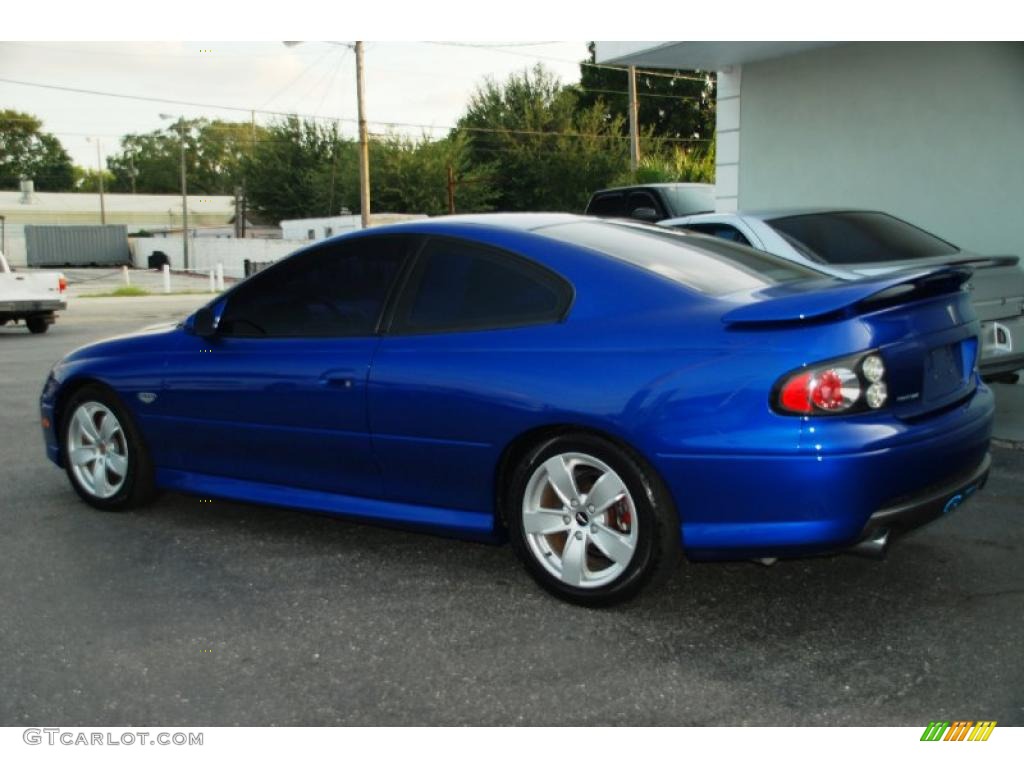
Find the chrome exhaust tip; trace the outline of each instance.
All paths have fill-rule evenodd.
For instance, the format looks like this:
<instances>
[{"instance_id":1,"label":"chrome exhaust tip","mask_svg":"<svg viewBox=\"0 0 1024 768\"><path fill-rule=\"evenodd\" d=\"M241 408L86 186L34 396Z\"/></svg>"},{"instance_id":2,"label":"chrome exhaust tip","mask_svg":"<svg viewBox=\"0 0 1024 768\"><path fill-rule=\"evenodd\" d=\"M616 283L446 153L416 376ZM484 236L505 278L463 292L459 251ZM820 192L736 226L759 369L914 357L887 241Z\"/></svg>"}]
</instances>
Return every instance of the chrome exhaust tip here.
<instances>
[{"instance_id":1,"label":"chrome exhaust tip","mask_svg":"<svg viewBox=\"0 0 1024 768\"><path fill-rule=\"evenodd\" d=\"M853 554L876 559L880 559L884 557L889 543L890 533L889 529L880 529L873 532L866 538L851 547L849 552Z\"/></svg>"}]
</instances>

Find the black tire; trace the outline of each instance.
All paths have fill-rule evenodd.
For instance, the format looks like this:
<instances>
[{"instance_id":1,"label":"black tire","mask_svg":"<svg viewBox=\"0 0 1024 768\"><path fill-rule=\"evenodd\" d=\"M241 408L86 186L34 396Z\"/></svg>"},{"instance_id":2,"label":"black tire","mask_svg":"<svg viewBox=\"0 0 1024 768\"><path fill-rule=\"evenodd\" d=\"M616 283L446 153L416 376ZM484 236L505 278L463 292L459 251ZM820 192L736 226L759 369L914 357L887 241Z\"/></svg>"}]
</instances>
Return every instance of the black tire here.
<instances>
[{"instance_id":1,"label":"black tire","mask_svg":"<svg viewBox=\"0 0 1024 768\"><path fill-rule=\"evenodd\" d=\"M636 453L607 439L587 433L567 433L544 441L527 453L512 474L507 492L505 515L512 545L532 577L545 589L559 598L578 604L592 607L612 605L630 599L646 586L664 581L672 572L679 561L681 542L677 513L668 491L654 470ZM585 454L601 461L615 472L625 485L632 499L638 525L635 549L628 566L613 581L600 586L584 588L567 584L548 570L530 545L524 528L523 511L524 499L530 479L542 464L554 456L571 453Z\"/></svg>"},{"instance_id":2,"label":"black tire","mask_svg":"<svg viewBox=\"0 0 1024 768\"><path fill-rule=\"evenodd\" d=\"M35 334L40 334L44 333L48 330L50 323L49 319L40 315L27 317L25 321L26 326L30 333Z\"/></svg>"},{"instance_id":3,"label":"black tire","mask_svg":"<svg viewBox=\"0 0 1024 768\"><path fill-rule=\"evenodd\" d=\"M148 449L138 430L130 413L113 390L100 384L88 384L75 391L63 407L59 434L62 462L71 485L79 496L92 507L105 511L126 511L146 504L156 497L154 470ZM125 439L128 467L122 485L116 494L107 498L97 497L81 484L75 475L68 453L70 419L81 404L91 401L103 405L115 415L121 426Z\"/></svg>"}]
</instances>

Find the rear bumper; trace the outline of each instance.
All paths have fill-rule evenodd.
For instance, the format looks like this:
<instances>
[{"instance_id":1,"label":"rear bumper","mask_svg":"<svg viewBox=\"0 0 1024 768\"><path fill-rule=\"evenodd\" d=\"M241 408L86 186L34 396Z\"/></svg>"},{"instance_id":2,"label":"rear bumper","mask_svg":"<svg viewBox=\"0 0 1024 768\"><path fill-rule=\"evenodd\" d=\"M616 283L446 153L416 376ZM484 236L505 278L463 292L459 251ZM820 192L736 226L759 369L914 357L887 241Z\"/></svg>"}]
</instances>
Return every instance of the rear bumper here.
<instances>
[{"instance_id":1,"label":"rear bumper","mask_svg":"<svg viewBox=\"0 0 1024 768\"><path fill-rule=\"evenodd\" d=\"M876 537L883 531L903 533L933 521L959 507L986 484L991 466L991 456L987 453L979 465L962 475L943 481L907 497L895 500L888 506L870 515L863 531L863 539Z\"/></svg>"},{"instance_id":2,"label":"rear bumper","mask_svg":"<svg viewBox=\"0 0 1024 768\"><path fill-rule=\"evenodd\" d=\"M66 301L59 299L47 300L11 301L0 301L0 314L21 317L46 312L60 311L66 309Z\"/></svg>"},{"instance_id":3,"label":"rear bumper","mask_svg":"<svg viewBox=\"0 0 1024 768\"><path fill-rule=\"evenodd\" d=\"M683 547L691 559L732 559L803 556L848 549L888 524L895 531L915 527L954 509L979 489L987 476L994 401L991 391L981 384L968 402L924 422L908 425L897 420L815 424L816 445L794 445L791 454L658 457L659 467L670 487L680 516Z\"/></svg>"}]
</instances>

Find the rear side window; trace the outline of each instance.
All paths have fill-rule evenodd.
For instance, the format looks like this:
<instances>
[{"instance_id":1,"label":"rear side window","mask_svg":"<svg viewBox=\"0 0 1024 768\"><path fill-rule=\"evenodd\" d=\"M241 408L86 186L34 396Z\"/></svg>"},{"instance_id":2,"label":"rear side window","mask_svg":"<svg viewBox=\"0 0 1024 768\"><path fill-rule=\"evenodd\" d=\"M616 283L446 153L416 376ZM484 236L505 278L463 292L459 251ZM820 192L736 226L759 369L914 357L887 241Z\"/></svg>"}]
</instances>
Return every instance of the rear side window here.
<instances>
[{"instance_id":1,"label":"rear side window","mask_svg":"<svg viewBox=\"0 0 1024 768\"><path fill-rule=\"evenodd\" d=\"M571 302L572 290L562 278L542 267L515 255L459 240L432 239L425 246L410 277L395 314L393 331L400 333L428 333L496 329L560 321Z\"/></svg>"},{"instance_id":2,"label":"rear side window","mask_svg":"<svg viewBox=\"0 0 1024 768\"><path fill-rule=\"evenodd\" d=\"M374 335L388 293L412 244L408 237L365 237L333 242L287 259L258 273L230 294L218 328L223 335L266 337L333 337Z\"/></svg>"},{"instance_id":3,"label":"rear side window","mask_svg":"<svg viewBox=\"0 0 1024 768\"><path fill-rule=\"evenodd\" d=\"M749 240L735 227L727 224L719 223L696 223L684 225L683 229L715 237L726 241L738 243L742 245L751 246Z\"/></svg>"},{"instance_id":4,"label":"rear side window","mask_svg":"<svg viewBox=\"0 0 1024 768\"><path fill-rule=\"evenodd\" d=\"M699 238L666 228L635 223L593 220L553 225L536 229L537 233L588 248L625 261L702 293L715 296L742 291L757 290L782 282L827 277L819 271L790 262L765 252L715 239Z\"/></svg>"},{"instance_id":5,"label":"rear side window","mask_svg":"<svg viewBox=\"0 0 1024 768\"><path fill-rule=\"evenodd\" d=\"M825 263L834 264L851 264L899 261L956 254L960 249L931 234L897 218L878 212L853 211L809 214L772 219L766 222L804 253Z\"/></svg>"},{"instance_id":6,"label":"rear side window","mask_svg":"<svg viewBox=\"0 0 1024 768\"><path fill-rule=\"evenodd\" d=\"M589 215L609 217L617 217L625 215L625 196L621 193L611 193L596 196L589 204L586 212Z\"/></svg>"}]
</instances>

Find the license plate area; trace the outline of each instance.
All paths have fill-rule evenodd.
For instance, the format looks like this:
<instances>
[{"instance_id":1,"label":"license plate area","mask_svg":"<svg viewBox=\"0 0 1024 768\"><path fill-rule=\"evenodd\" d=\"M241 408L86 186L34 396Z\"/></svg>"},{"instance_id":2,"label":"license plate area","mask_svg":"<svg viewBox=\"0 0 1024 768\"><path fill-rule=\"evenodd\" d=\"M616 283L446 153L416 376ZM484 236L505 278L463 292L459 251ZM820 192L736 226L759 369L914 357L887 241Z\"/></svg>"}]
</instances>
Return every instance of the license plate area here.
<instances>
[{"instance_id":1,"label":"license plate area","mask_svg":"<svg viewBox=\"0 0 1024 768\"><path fill-rule=\"evenodd\" d=\"M966 378L963 368L963 356L961 352L961 342L935 347L928 351L925 358L923 389L923 401L930 402L945 398L955 393L964 386Z\"/></svg>"}]
</instances>

